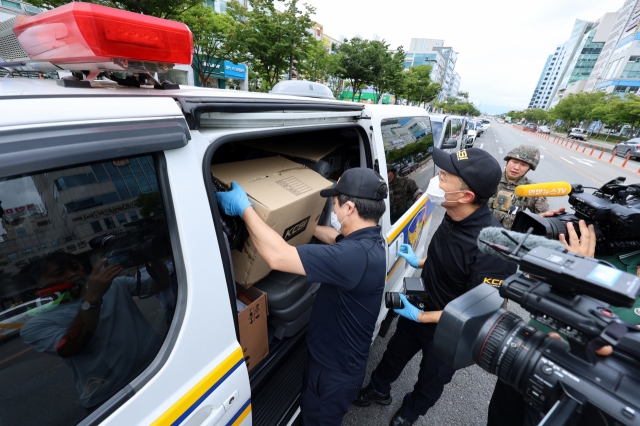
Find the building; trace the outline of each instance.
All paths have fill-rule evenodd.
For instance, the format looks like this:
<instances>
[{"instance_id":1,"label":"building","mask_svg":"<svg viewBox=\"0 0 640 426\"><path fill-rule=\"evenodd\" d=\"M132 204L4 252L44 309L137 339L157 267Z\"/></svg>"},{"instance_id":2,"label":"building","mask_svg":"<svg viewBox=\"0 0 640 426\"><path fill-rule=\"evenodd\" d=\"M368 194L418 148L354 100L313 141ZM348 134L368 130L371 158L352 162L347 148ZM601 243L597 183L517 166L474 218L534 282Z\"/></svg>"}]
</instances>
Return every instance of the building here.
<instances>
[{"instance_id":1,"label":"building","mask_svg":"<svg viewBox=\"0 0 640 426\"><path fill-rule=\"evenodd\" d=\"M5 21L17 15L23 15L32 16L43 12L43 10L26 3L19 0L2 0L0 3L0 22Z\"/></svg>"},{"instance_id":2,"label":"building","mask_svg":"<svg viewBox=\"0 0 640 426\"><path fill-rule=\"evenodd\" d=\"M555 52L549 55L547 59L535 88L530 102L527 108L545 108L551 96L563 63L565 50L565 45L561 45L556 48Z\"/></svg>"},{"instance_id":3,"label":"building","mask_svg":"<svg viewBox=\"0 0 640 426\"><path fill-rule=\"evenodd\" d=\"M451 90L451 85L457 60L457 54L452 47L444 47L444 40L438 39L416 38L412 38L406 54L404 65L405 71L414 66L427 65L432 65L431 80L442 84L442 90L437 99L442 102L449 94Z\"/></svg>"},{"instance_id":4,"label":"building","mask_svg":"<svg viewBox=\"0 0 640 426\"><path fill-rule=\"evenodd\" d=\"M603 48L614 25L617 13L612 12L603 15L583 37L567 67L566 71L563 78L560 82L555 96L549 106L551 108L555 106L562 98L571 93L578 93L583 90L594 68Z\"/></svg>"},{"instance_id":5,"label":"building","mask_svg":"<svg viewBox=\"0 0 640 426\"><path fill-rule=\"evenodd\" d=\"M640 37L640 0L627 0L623 6L618 12L613 27L584 89L586 91L600 90L609 93L618 93L622 95L628 93L637 93L640 86L640 47L639 43Z\"/></svg>"},{"instance_id":6,"label":"building","mask_svg":"<svg viewBox=\"0 0 640 426\"><path fill-rule=\"evenodd\" d=\"M460 84L461 84L461 78L459 74L458 73L454 73L452 77L448 92L447 97L454 97L454 98L458 97Z\"/></svg>"}]
</instances>

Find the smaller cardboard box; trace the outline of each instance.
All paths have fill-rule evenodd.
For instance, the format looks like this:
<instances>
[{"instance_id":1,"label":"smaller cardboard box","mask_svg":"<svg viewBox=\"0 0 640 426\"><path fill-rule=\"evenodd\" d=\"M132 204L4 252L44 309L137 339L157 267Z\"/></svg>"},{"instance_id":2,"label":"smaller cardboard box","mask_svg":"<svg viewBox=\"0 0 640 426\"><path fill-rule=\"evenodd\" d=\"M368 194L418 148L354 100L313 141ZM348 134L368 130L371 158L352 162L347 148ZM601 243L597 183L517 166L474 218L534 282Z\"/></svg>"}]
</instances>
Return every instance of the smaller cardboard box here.
<instances>
[{"instance_id":1,"label":"smaller cardboard box","mask_svg":"<svg viewBox=\"0 0 640 426\"><path fill-rule=\"evenodd\" d=\"M248 306L238 313L238 319L241 344L244 358L249 371L263 359L269 352L267 324L268 307L267 302L267 294L255 288L244 289L237 286L238 300Z\"/></svg>"},{"instance_id":2,"label":"smaller cardboard box","mask_svg":"<svg viewBox=\"0 0 640 426\"><path fill-rule=\"evenodd\" d=\"M292 246L299 246L310 242L327 199L320 196L320 190L332 187L332 183L305 166L278 156L265 158L212 165L211 174L228 186L235 180L245 190L253 205L255 210L262 220ZM271 270L268 264L259 253L251 238L247 238L241 250L232 250L231 254L236 282L247 288L266 276Z\"/></svg>"}]
</instances>

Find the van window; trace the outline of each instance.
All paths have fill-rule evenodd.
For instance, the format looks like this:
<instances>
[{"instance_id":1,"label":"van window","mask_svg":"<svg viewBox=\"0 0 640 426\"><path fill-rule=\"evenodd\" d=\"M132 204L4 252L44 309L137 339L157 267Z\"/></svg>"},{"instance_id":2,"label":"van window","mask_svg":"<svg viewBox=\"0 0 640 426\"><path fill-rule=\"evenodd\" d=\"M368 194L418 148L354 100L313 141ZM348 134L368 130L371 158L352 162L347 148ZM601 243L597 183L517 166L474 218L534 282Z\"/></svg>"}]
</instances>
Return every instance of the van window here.
<instances>
[{"instance_id":1,"label":"van window","mask_svg":"<svg viewBox=\"0 0 640 426\"><path fill-rule=\"evenodd\" d=\"M62 425L77 424L138 376L156 356L168 331L177 302L177 284L163 203L157 183L155 162L151 155L78 166L44 173L11 177L0 182L0 384L0 417L5 424L35 425L39 424ZM45 228L37 225L42 221L49 223ZM127 212L131 221L123 219Z\"/></svg>"},{"instance_id":2,"label":"van window","mask_svg":"<svg viewBox=\"0 0 640 426\"><path fill-rule=\"evenodd\" d=\"M426 166L430 161L433 149L433 134L430 119L426 117L405 117L382 120L381 125L389 182L389 192L391 223L395 223L415 202L427 188L432 173L428 173Z\"/></svg>"}]
</instances>

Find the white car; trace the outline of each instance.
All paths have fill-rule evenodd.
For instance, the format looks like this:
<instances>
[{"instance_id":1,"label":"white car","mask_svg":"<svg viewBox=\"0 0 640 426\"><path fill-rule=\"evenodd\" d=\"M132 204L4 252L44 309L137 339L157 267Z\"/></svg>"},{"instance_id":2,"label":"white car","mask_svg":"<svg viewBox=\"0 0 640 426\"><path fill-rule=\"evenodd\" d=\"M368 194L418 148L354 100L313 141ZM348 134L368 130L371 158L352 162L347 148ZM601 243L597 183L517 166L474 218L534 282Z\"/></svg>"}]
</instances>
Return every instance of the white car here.
<instances>
[{"instance_id":1,"label":"white car","mask_svg":"<svg viewBox=\"0 0 640 426\"><path fill-rule=\"evenodd\" d=\"M33 309L45 305L54 301L53 297L45 297L32 300L10 308L4 311L0 312L0 341L17 333L34 315Z\"/></svg>"},{"instance_id":2,"label":"white car","mask_svg":"<svg viewBox=\"0 0 640 426\"><path fill-rule=\"evenodd\" d=\"M538 128L538 132L543 133L550 134L551 132L550 128L547 126L539 126Z\"/></svg>"}]
</instances>

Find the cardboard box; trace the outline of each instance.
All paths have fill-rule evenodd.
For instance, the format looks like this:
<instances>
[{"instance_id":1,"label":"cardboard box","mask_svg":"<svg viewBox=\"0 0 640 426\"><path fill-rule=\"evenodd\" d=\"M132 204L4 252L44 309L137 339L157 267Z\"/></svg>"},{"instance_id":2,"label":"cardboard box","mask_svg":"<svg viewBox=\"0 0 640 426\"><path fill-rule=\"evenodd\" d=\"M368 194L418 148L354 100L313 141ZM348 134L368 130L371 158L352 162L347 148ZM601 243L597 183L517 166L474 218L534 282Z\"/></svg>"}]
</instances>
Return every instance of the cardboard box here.
<instances>
[{"instance_id":1,"label":"cardboard box","mask_svg":"<svg viewBox=\"0 0 640 426\"><path fill-rule=\"evenodd\" d=\"M331 187L332 183L306 167L280 156L213 165L211 171L213 176L229 186L233 180L239 183L247 193L254 206L255 210L263 220L292 246L299 246L310 242L327 199L318 195L321 190ZM251 238L247 238L241 251L232 249L232 258L236 282L247 288L266 276L271 270L267 263L258 252Z\"/></svg>"},{"instance_id":2,"label":"cardboard box","mask_svg":"<svg viewBox=\"0 0 640 426\"><path fill-rule=\"evenodd\" d=\"M244 289L237 287L238 295L242 300L243 296L250 301L246 308L238 313L238 318L240 337L240 342L242 347L243 355L249 371L263 359L269 352L267 324L268 307L267 302L267 294L255 288Z\"/></svg>"}]
</instances>

